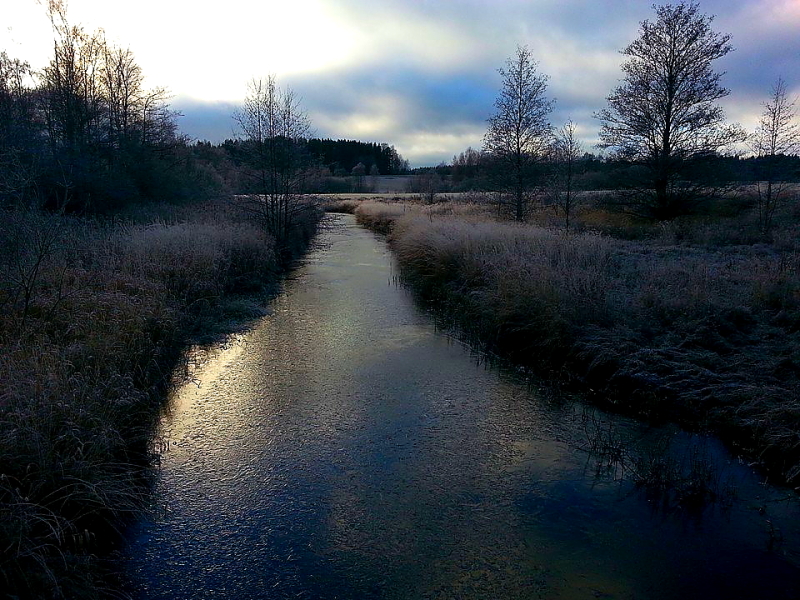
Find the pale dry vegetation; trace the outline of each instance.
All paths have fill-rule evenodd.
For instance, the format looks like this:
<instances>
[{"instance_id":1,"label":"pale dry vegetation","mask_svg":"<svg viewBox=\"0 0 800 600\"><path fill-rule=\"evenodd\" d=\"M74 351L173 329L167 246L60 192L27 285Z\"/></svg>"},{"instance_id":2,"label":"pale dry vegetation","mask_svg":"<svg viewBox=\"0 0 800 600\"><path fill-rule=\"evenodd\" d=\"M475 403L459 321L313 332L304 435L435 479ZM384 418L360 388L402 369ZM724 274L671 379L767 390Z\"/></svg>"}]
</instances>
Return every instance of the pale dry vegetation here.
<instances>
[{"instance_id":1,"label":"pale dry vegetation","mask_svg":"<svg viewBox=\"0 0 800 600\"><path fill-rule=\"evenodd\" d=\"M800 244L786 232L781 244L711 246L686 241L708 239L707 224L672 224L687 230L681 235L668 228L651 226L649 239L625 240L588 230L571 234L559 229L487 219L456 205L450 211L397 205L363 204L356 212L360 223L388 233L408 283L475 342L486 349L592 390L597 402L657 418L669 418L718 431L794 485L800 480L800 372Z\"/></svg>"},{"instance_id":2,"label":"pale dry vegetation","mask_svg":"<svg viewBox=\"0 0 800 600\"><path fill-rule=\"evenodd\" d=\"M4 211L0 225L0 244L6 250L0 260L0 540L0 587L20 597L95 597L103 588L98 557L115 538L114 532L143 506L152 427L184 347L192 335L211 330L226 318L239 319L258 315L257 302L230 299L235 292L254 292L274 284L280 269L270 237L220 205L204 214L198 210L147 223L106 224L27 211Z\"/></svg>"}]
</instances>

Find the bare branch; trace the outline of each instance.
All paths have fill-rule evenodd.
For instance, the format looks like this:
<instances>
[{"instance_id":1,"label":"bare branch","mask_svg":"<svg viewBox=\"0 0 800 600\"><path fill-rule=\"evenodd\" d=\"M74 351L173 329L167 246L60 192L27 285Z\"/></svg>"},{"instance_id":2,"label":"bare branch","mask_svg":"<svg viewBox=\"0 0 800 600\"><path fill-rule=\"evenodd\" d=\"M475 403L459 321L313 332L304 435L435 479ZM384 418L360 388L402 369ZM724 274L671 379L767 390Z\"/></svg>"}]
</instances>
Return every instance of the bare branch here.
<instances>
[{"instance_id":1,"label":"bare branch","mask_svg":"<svg viewBox=\"0 0 800 600\"><path fill-rule=\"evenodd\" d=\"M657 20L641 22L639 37L621 52L627 57L622 67L625 74L624 80L607 98L608 105L594 116L602 121L600 147L616 149L621 157L642 162L650 171L650 186L655 195L651 198L653 215L659 218L671 218L686 209L685 194L678 193L675 185L687 160L714 153L746 137L740 127L726 124L723 110L715 103L730 93L720 82L722 74L712 70L711 63L732 51L729 35L716 33L710 28L714 17L701 14L696 3L682 3L655 7Z\"/></svg>"},{"instance_id":2,"label":"bare branch","mask_svg":"<svg viewBox=\"0 0 800 600\"><path fill-rule=\"evenodd\" d=\"M547 76L538 72L538 66L527 47L518 46L514 57L508 59L505 68L498 69L503 79L500 92L495 102L496 113L489 119L489 128L484 137L484 149L497 162L499 178L505 181L500 185L513 193L516 220L524 220L529 190L531 186L531 166L543 157L547 150L552 128L547 117L552 110L554 102L546 98Z\"/></svg>"}]
</instances>

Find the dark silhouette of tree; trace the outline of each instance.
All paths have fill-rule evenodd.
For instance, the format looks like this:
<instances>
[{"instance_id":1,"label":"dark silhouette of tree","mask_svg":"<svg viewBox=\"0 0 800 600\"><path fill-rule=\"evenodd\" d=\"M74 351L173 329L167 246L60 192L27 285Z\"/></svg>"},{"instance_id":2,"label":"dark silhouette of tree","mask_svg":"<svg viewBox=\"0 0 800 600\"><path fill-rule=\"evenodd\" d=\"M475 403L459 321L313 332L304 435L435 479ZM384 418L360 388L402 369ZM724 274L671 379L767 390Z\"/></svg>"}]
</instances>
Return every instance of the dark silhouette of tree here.
<instances>
[{"instance_id":1,"label":"dark silhouette of tree","mask_svg":"<svg viewBox=\"0 0 800 600\"><path fill-rule=\"evenodd\" d=\"M35 191L35 180L38 175L38 158L41 142L41 124L38 119L35 91L31 86L31 69L27 62L11 58L4 52L0 52L0 200L4 205L8 202L19 203Z\"/></svg>"},{"instance_id":2,"label":"dark silhouette of tree","mask_svg":"<svg viewBox=\"0 0 800 600\"><path fill-rule=\"evenodd\" d=\"M302 197L303 181L309 163L305 149L305 143L310 131L310 123L297 98L291 90L282 90L277 85L275 76L271 75L265 79L254 79L249 85L249 93L245 100L243 108L234 115L243 132L246 141L244 158L249 174L254 181L259 195L253 198L252 205L266 231L275 238L277 251L282 254L291 255L291 249L286 246L294 228L304 221L303 217L311 208L306 200Z\"/></svg>"},{"instance_id":3,"label":"dark silhouette of tree","mask_svg":"<svg viewBox=\"0 0 800 600\"><path fill-rule=\"evenodd\" d=\"M485 157L481 152L469 146L466 150L453 157L451 171L453 183L462 187L480 187L484 182L480 178L486 162Z\"/></svg>"},{"instance_id":4,"label":"dark silhouette of tree","mask_svg":"<svg viewBox=\"0 0 800 600\"><path fill-rule=\"evenodd\" d=\"M209 171L209 163L204 164L200 171L185 138L177 133L176 113L168 107L169 94L163 88L145 89L142 71L130 50L117 48L107 42L102 32L87 33L83 28L69 23L64 0L47 0L45 4L54 33L53 53L47 65L35 75L27 63L0 52L0 203L21 203L74 212L111 212L134 202L166 199L176 201L206 195L203 188L209 183L216 188L221 180Z\"/></svg>"},{"instance_id":5,"label":"dark silhouette of tree","mask_svg":"<svg viewBox=\"0 0 800 600\"><path fill-rule=\"evenodd\" d=\"M510 193L513 202L515 220L521 221L525 218L534 175L533 167L545 154L552 130L547 116L552 110L554 101L546 99L547 77L539 72L528 47L518 46L515 55L507 60L505 68L498 69L502 79L501 90L494 104L496 112L489 120L489 128L484 137L484 149L494 159L496 180L502 191Z\"/></svg>"},{"instance_id":6,"label":"dark silhouette of tree","mask_svg":"<svg viewBox=\"0 0 800 600\"><path fill-rule=\"evenodd\" d=\"M56 38L54 44L54 53L49 65L43 70L42 77L44 93L43 105L51 151L65 169L73 172L79 169L84 173L96 169L95 163L103 137L104 101L101 84L102 58L105 48L104 40L99 33L88 34L81 27L69 25L61 7L51 2L50 16Z\"/></svg>"},{"instance_id":7,"label":"dark silhouette of tree","mask_svg":"<svg viewBox=\"0 0 800 600\"><path fill-rule=\"evenodd\" d=\"M714 17L700 14L697 3L682 3L671 5L655 6L656 20L641 22L639 37L621 52L628 58L623 64L624 80L607 98L608 106L595 115L603 122L600 134L601 147L616 148L621 157L641 162L648 172L633 206L658 219L670 219L688 211L704 197L699 188L684 185L682 174L688 160L703 155L712 155L731 143L743 140L743 133L739 127L726 125L723 109L715 103L730 92L720 84L721 74L712 70L711 63L731 52L730 36L714 32L710 27Z\"/></svg>"},{"instance_id":8,"label":"dark silhouette of tree","mask_svg":"<svg viewBox=\"0 0 800 600\"><path fill-rule=\"evenodd\" d=\"M41 73L41 85L37 92L49 155L45 185L51 206L55 197L70 210L113 210L133 201L167 195L177 197L188 195L181 191L192 177L188 172L186 145L177 133L176 114L168 108L169 95L163 88L145 89L143 73L131 50L117 48L109 44L100 30L89 34L82 27L69 24L64 3L59 0L49 0L48 11L54 34L53 57Z\"/></svg>"},{"instance_id":9,"label":"dark silhouette of tree","mask_svg":"<svg viewBox=\"0 0 800 600\"><path fill-rule=\"evenodd\" d=\"M565 229L569 231L570 219L575 203L575 192L577 169L583 150L580 142L577 137L575 122L569 120L566 124L555 132L552 143L551 154L554 166L552 185L554 203L563 212L565 219Z\"/></svg>"},{"instance_id":10,"label":"dark silhouette of tree","mask_svg":"<svg viewBox=\"0 0 800 600\"><path fill-rule=\"evenodd\" d=\"M351 173L354 179L354 183L353 187L355 192L359 193L365 191L365 178L367 171L365 164L360 162L352 168Z\"/></svg>"},{"instance_id":11,"label":"dark silhouette of tree","mask_svg":"<svg viewBox=\"0 0 800 600\"><path fill-rule=\"evenodd\" d=\"M784 160L786 156L796 155L800 149L800 128L795 120L797 115L795 105L796 101L788 97L785 83L780 77L774 85L769 100L763 104L764 109L756 130L751 139L751 145L756 158L757 198L758 204L759 224L763 234L767 235L772 227L776 211L787 199L793 187L787 180L792 177L791 167L797 168L790 161Z\"/></svg>"}]
</instances>

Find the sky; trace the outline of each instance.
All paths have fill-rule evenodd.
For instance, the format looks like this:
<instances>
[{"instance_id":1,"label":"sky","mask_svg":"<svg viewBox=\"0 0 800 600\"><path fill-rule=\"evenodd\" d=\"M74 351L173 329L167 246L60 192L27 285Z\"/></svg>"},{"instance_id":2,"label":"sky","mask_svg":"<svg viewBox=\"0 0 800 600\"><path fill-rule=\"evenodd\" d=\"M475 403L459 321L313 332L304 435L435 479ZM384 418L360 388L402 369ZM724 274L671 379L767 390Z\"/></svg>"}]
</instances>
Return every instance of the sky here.
<instances>
[{"instance_id":1,"label":"sky","mask_svg":"<svg viewBox=\"0 0 800 600\"><path fill-rule=\"evenodd\" d=\"M556 100L551 122L558 127L571 118L586 151L595 152L600 124L592 115L605 106L605 98L622 77L620 51L637 37L641 20L653 18L652 0L220 0L201 3L194 0L138 0L131 4L112 0L68 0L68 21L89 31L102 28L108 40L133 52L151 87L166 87L173 95L170 106L181 113L179 129L192 138L219 142L238 135L231 114L244 99L249 80L275 74L279 86L292 89L301 99L316 136L391 143L415 167L447 162L469 146L480 148L501 80L498 70L519 44L529 46L541 72L549 77L547 96ZM715 16L714 31L731 34L735 51L714 63L732 93L721 102L730 120L752 130L775 81L782 76L793 96L800 95L800 0L700 0L700 11ZM53 37L44 6L37 0L0 0L0 49L40 70L50 59Z\"/></svg>"}]
</instances>

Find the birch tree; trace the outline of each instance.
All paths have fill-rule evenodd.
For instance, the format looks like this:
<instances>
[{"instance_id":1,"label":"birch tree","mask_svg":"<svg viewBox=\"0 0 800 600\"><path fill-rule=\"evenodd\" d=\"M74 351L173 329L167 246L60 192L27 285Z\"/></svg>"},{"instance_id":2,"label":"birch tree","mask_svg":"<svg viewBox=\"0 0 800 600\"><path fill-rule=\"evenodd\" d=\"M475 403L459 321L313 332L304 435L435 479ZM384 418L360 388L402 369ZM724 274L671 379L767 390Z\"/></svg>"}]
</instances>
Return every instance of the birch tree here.
<instances>
[{"instance_id":1,"label":"birch tree","mask_svg":"<svg viewBox=\"0 0 800 600\"><path fill-rule=\"evenodd\" d=\"M249 172L259 193L256 204L256 211L266 231L274 237L279 251L285 251L293 228L310 208L301 195L303 180L307 167L303 145L310 133L310 122L297 97L291 90L282 90L277 85L275 76L271 75L266 78L256 79L250 82L243 108L233 115L243 132L246 143Z\"/></svg>"},{"instance_id":2,"label":"birch tree","mask_svg":"<svg viewBox=\"0 0 800 600\"><path fill-rule=\"evenodd\" d=\"M769 100L763 104L764 109L756 130L751 138L751 146L756 156L757 172L757 193L759 224L763 234L767 235L772 227L776 211L787 199L794 187L786 181L787 172L783 165L787 156L796 155L800 149L800 129L796 121L797 112L795 106L796 100L790 98L784 81L780 77L774 85Z\"/></svg>"},{"instance_id":3,"label":"birch tree","mask_svg":"<svg viewBox=\"0 0 800 600\"><path fill-rule=\"evenodd\" d=\"M530 50L524 46L518 46L515 55L507 60L505 68L498 69L502 79L501 90L494 103L495 113L489 120L489 128L484 137L484 149L494 160L497 178L502 190L511 194L514 210L514 216L517 221L525 220L531 189L535 180L534 166L546 154L552 128L547 118L555 103L545 97L548 77L538 71L538 64L532 57Z\"/></svg>"},{"instance_id":4,"label":"birch tree","mask_svg":"<svg viewBox=\"0 0 800 600\"><path fill-rule=\"evenodd\" d=\"M565 229L569 230L571 217L575 204L575 185L578 163L582 153L582 145L577 137L576 124L570 119L566 124L555 132L552 145L552 156L554 164L553 182L554 200L557 207L563 212L565 219Z\"/></svg>"},{"instance_id":5,"label":"birch tree","mask_svg":"<svg viewBox=\"0 0 800 600\"><path fill-rule=\"evenodd\" d=\"M623 64L624 80L607 98L608 106L595 115L602 121L600 147L615 148L620 156L639 162L646 167L648 175L637 200L638 208L648 215L660 219L670 219L690 210L694 204L702 199L702 190L688 186L682 176L691 159L713 154L732 143L744 140L744 135L740 128L726 124L724 110L716 103L730 93L721 83L722 74L713 70L712 63L731 52L730 35L717 33L710 28L714 17L700 13L697 3L682 3L671 5L655 6L656 20L641 22L639 37L621 52L627 57Z\"/></svg>"}]
</instances>

